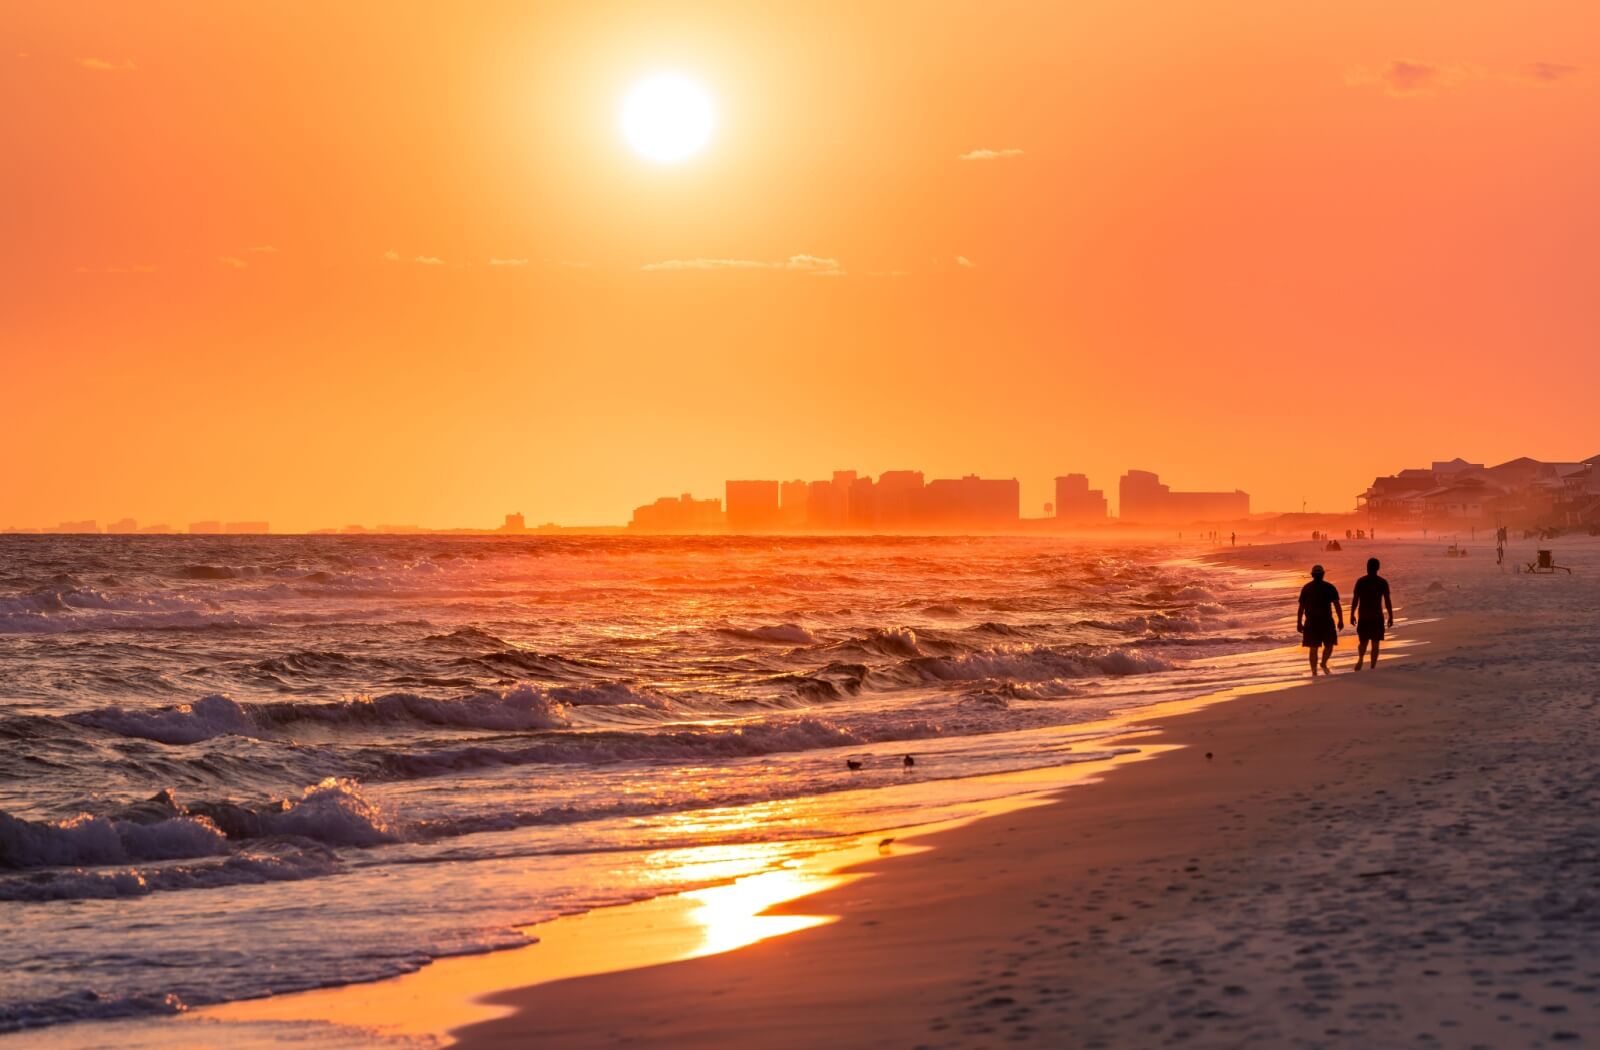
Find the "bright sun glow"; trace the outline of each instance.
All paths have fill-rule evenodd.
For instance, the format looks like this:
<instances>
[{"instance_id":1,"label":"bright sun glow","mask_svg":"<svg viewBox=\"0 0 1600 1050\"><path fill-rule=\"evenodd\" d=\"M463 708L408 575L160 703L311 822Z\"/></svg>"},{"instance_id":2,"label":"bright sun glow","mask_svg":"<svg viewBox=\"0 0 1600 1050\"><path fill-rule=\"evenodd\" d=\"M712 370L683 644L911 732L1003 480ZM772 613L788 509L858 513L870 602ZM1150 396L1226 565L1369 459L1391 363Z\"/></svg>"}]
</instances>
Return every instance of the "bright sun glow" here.
<instances>
[{"instance_id":1,"label":"bright sun glow","mask_svg":"<svg viewBox=\"0 0 1600 1050\"><path fill-rule=\"evenodd\" d=\"M663 73L641 80L630 89L622 103L620 115L621 128L629 144L644 157L659 163L678 163L699 152L709 139L713 129L715 116L710 96L699 84L679 74Z\"/></svg>"}]
</instances>

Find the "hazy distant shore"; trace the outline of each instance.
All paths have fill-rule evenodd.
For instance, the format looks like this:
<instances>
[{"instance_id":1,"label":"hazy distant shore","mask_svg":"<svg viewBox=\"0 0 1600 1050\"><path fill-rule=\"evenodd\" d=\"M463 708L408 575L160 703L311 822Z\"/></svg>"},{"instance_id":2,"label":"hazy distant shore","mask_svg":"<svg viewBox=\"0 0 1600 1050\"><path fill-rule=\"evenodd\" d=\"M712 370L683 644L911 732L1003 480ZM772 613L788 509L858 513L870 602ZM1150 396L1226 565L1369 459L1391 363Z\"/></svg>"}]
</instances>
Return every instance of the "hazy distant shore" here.
<instances>
[{"instance_id":1,"label":"hazy distant shore","mask_svg":"<svg viewBox=\"0 0 1600 1050\"><path fill-rule=\"evenodd\" d=\"M1267 693L1165 720L1162 740L1185 748L1111 773L1104 784L1066 790L1057 804L971 825L936 837L933 852L868 864L869 878L796 902L784 911L841 916L839 921L719 956L538 986L494 997L518 1012L459 1032L464 1047L527 1045L878 1046L1090 1045L1538 1045L1593 1036L1600 1027L1600 832L1593 820L1600 764L1593 604L1599 559L1592 543L1568 553L1581 572L1573 581L1496 573L1492 553L1446 562L1427 546L1396 555L1407 636L1427 645L1356 676L1348 638L1335 657L1339 676L1310 687ZM1274 567L1323 558L1346 591L1364 551L1325 555L1307 545L1239 554Z\"/></svg>"}]
</instances>

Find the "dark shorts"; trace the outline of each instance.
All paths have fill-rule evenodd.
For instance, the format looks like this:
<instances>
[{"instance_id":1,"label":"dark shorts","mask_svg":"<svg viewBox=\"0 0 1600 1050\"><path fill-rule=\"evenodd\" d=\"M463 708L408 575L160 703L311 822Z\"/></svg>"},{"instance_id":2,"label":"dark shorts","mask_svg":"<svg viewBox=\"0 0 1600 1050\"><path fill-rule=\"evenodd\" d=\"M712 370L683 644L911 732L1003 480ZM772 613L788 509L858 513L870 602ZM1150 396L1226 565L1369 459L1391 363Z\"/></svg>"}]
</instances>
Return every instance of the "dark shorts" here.
<instances>
[{"instance_id":1,"label":"dark shorts","mask_svg":"<svg viewBox=\"0 0 1600 1050\"><path fill-rule=\"evenodd\" d=\"M1337 646L1338 636L1336 625L1331 622L1320 625L1308 624L1303 628L1302 637L1303 647L1315 649L1327 645Z\"/></svg>"},{"instance_id":2,"label":"dark shorts","mask_svg":"<svg viewBox=\"0 0 1600 1050\"><path fill-rule=\"evenodd\" d=\"M1360 641L1382 641L1385 637L1385 621L1377 616L1370 619L1362 619L1357 626L1357 636Z\"/></svg>"}]
</instances>

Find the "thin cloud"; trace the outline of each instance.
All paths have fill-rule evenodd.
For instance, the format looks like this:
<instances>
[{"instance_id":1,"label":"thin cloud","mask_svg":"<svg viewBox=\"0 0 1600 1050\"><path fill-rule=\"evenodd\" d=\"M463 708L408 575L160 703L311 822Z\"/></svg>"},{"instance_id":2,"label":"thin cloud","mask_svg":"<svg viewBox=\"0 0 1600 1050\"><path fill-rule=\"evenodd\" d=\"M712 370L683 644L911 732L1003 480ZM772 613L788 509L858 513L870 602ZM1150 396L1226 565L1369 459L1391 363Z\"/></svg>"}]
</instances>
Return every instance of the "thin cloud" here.
<instances>
[{"instance_id":1,"label":"thin cloud","mask_svg":"<svg viewBox=\"0 0 1600 1050\"><path fill-rule=\"evenodd\" d=\"M718 258L677 259L647 264L640 268L646 271L721 270L775 270L801 272L819 276L843 276L845 272L837 259L815 256L807 254L799 254L780 261L772 261Z\"/></svg>"},{"instance_id":2,"label":"thin cloud","mask_svg":"<svg viewBox=\"0 0 1600 1050\"><path fill-rule=\"evenodd\" d=\"M955 264L963 268L976 268L976 264L966 257L962 255L955 256Z\"/></svg>"},{"instance_id":3,"label":"thin cloud","mask_svg":"<svg viewBox=\"0 0 1600 1050\"><path fill-rule=\"evenodd\" d=\"M958 159L964 161L988 161L1018 157L1023 155L1024 151L1019 148L1009 148L997 149L979 148L958 155Z\"/></svg>"},{"instance_id":4,"label":"thin cloud","mask_svg":"<svg viewBox=\"0 0 1600 1050\"><path fill-rule=\"evenodd\" d=\"M1526 79L1544 83L1555 83L1569 78L1581 72L1581 67L1573 65L1542 61L1531 63L1524 67L1523 74Z\"/></svg>"},{"instance_id":5,"label":"thin cloud","mask_svg":"<svg viewBox=\"0 0 1600 1050\"><path fill-rule=\"evenodd\" d=\"M396 251L390 250L383 253L382 260L392 263L398 263L406 261L419 265L432 266L441 266L446 265L445 261L437 256L425 255L417 255L406 260Z\"/></svg>"},{"instance_id":6,"label":"thin cloud","mask_svg":"<svg viewBox=\"0 0 1600 1050\"><path fill-rule=\"evenodd\" d=\"M129 59L125 59L120 62L116 62L94 57L84 57L76 60L79 66L89 70L103 72L120 72L133 71L137 69L136 65Z\"/></svg>"},{"instance_id":7,"label":"thin cloud","mask_svg":"<svg viewBox=\"0 0 1600 1050\"><path fill-rule=\"evenodd\" d=\"M1395 59L1382 68L1358 67L1346 73L1346 84L1357 87L1376 87L1395 97L1422 97L1470 83L1516 82L1549 85L1566 80L1582 72L1581 67L1555 62L1541 61L1529 63L1513 71L1500 71L1472 65L1444 65L1405 59Z\"/></svg>"},{"instance_id":8,"label":"thin cloud","mask_svg":"<svg viewBox=\"0 0 1600 1050\"><path fill-rule=\"evenodd\" d=\"M1383 72L1382 78L1389 90L1399 93L1406 93L1431 90L1441 81L1441 71L1439 67L1423 63L1401 60L1393 60Z\"/></svg>"},{"instance_id":9,"label":"thin cloud","mask_svg":"<svg viewBox=\"0 0 1600 1050\"><path fill-rule=\"evenodd\" d=\"M234 256L218 256L218 262L224 266L235 269L247 268L248 264L244 259Z\"/></svg>"},{"instance_id":10,"label":"thin cloud","mask_svg":"<svg viewBox=\"0 0 1600 1050\"><path fill-rule=\"evenodd\" d=\"M524 267L528 265L529 260L525 258L495 258L493 257L489 259L489 265L496 267Z\"/></svg>"}]
</instances>

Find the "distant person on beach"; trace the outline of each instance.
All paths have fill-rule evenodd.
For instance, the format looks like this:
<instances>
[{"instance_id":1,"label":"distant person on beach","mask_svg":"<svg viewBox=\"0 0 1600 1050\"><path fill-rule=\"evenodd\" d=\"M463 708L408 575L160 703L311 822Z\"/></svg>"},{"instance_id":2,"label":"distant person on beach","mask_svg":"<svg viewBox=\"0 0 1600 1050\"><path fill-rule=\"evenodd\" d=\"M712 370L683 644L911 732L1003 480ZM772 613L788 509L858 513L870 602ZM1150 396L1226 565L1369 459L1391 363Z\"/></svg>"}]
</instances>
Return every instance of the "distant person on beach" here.
<instances>
[{"instance_id":1,"label":"distant person on beach","mask_svg":"<svg viewBox=\"0 0 1600 1050\"><path fill-rule=\"evenodd\" d=\"M1354 584L1350 608L1350 620L1357 627L1358 643L1358 657L1354 670L1359 671L1370 642L1371 648L1371 667L1375 668L1381 642L1385 636L1385 625L1393 627L1393 613L1388 580L1378 575L1380 560L1374 557L1367 560L1367 574Z\"/></svg>"},{"instance_id":2,"label":"distant person on beach","mask_svg":"<svg viewBox=\"0 0 1600 1050\"><path fill-rule=\"evenodd\" d=\"M1338 631L1344 627L1340 596L1335 586L1324 580L1324 567L1319 564L1311 568L1312 580L1305 585L1300 593L1296 628L1301 632L1303 645L1308 649L1312 677L1317 675L1319 666L1318 649L1322 650L1320 658L1320 668L1324 674L1329 674L1328 661L1337 643Z\"/></svg>"},{"instance_id":3,"label":"distant person on beach","mask_svg":"<svg viewBox=\"0 0 1600 1050\"><path fill-rule=\"evenodd\" d=\"M1230 532L1230 546L1236 546L1236 532Z\"/></svg>"}]
</instances>

